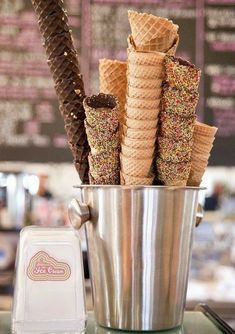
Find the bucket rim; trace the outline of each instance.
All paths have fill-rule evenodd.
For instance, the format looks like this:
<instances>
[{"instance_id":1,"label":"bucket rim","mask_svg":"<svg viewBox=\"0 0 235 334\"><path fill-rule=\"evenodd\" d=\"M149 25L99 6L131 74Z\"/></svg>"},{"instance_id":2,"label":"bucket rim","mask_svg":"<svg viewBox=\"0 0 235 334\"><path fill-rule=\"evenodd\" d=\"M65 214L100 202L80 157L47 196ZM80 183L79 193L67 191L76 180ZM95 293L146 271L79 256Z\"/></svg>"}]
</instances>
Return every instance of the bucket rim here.
<instances>
[{"instance_id":1,"label":"bucket rim","mask_svg":"<svg viewBox=\"0 0 235 334\"><path fill-rule=\"evenodd\" d=\"M95 189L125 189L123 190L130 189L134 190L143 189L157 189L176 190L195 190L199 191L208 189L206 188L208 187L187 186L174 186L154 185L102 185L82 184L80 185L74 185L73 188L78 189L90 189L88 188Z\"/></svg>"}]
</instances>

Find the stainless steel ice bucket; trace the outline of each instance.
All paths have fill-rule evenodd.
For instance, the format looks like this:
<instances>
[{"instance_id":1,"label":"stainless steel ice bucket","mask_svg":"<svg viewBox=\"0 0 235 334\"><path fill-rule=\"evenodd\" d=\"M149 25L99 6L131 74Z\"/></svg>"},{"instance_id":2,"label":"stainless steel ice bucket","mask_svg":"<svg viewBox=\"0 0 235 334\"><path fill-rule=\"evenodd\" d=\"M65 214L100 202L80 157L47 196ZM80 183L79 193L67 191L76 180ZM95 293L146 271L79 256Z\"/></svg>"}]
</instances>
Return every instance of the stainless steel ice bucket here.
<instances>
[{"instance_id":1,"label":"stainless steel ice bucket","mask_svg":"<svg viewBox=\"0 0 235 334\"><path fill-rule=\"evenodd\" d=\"M70 220L77 229L86 221L86 229L94 304L95 317L99 325L116 329L131 330L160 330L173 328L182 324L186 296L189 267L191 255L193 230L196 222L199 188L193 187L135 186L80 186L81 194L80 199L72 200L69 209Z\"/></svg>"}]
</instances>

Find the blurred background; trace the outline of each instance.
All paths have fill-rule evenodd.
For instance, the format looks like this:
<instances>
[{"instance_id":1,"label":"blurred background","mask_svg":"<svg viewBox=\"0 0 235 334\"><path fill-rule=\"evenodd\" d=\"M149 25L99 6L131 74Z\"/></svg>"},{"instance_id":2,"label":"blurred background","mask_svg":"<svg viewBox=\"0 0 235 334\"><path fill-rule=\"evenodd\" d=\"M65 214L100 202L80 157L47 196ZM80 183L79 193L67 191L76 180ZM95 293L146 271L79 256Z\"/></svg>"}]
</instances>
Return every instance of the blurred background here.
<instances>
[{"instance_id":1,"label":"blurred background","mask_svg":"<svg viewBox=\"0 0 235 334\"><path fill-rule=\"evenodd\" d=\"M78 50L87 93L98 93L98 58L126 59L127 37L130 32L127 16L127 9L135 9L170 18L179 25L180 42L177 54L198 65L203 71L200 88L200 101L197 114L200 120L219 128L209 165L201 184L208 189L201 192L200 199L205 211L204 222L195 231L194 244L187 299L187 308L192 310L198 302L206 302L235 328L235 1L199 0L164 0L129 1L121 0L66 0L66 4L76 46ZM0 7L0 310L9 310L11 306L13 289L14 263L19 232L22 227L33 224L43 226L59 226L68 224L67 205L77 192L72 186L81 183L72 164L72 157L67 147L65 134L52 82L33 10L29 0L0 0ZM88 308L92 307L86 257L86 244L83 236L82 243L86 273L86 285L88 296Z\"/></svg>"}]
</instances>

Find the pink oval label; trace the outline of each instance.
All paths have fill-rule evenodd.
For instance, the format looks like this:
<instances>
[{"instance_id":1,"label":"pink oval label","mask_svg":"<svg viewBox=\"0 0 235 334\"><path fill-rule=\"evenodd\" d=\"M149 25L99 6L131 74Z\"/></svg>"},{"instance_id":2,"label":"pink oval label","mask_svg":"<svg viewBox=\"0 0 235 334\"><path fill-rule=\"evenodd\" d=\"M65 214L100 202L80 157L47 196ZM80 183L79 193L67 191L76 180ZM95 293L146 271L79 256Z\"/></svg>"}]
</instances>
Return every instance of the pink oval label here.
<instances>
[{"instance_id":1,"label":"pink oval label","mask_svg":"<svg viewBox=\"0 0 235 334\"><path fill-rule=\"evenodd\" d=\"M36 281L63 281L67 280L70 276L71 275L71 271L70 266L66 263L57 261L53 257L49 256L46 252L42 251L41 251L37 253L31 258L29 265L27 269L27 274L30 279Z\"/></svg>"}]
</instances>

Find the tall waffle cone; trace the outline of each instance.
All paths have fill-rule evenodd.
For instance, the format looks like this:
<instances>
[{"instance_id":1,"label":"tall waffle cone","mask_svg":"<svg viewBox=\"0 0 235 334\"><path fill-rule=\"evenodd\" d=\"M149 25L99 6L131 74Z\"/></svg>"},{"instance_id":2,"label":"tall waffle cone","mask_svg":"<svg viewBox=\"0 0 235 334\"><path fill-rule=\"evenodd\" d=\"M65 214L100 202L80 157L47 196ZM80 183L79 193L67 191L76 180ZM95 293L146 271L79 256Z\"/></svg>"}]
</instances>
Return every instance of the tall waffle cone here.
<instances>
[{"instance_id":1,"label":"tall waffle cone","mask_svg":"<svg viewBox=\"0 0 235 334\"><path fill-rule=\"evenodd\" d=\"M88 149L89 148L85 148L84 150L84 146L74 145L70 143L68 143L69 145L69 147L72 152L74 159L74 160L78 161L82 161L87 160L88 154L89 154Z\"/></svg>"},{"instance_id":2,"label":"tall waffle cone","mask_svg":"<svg viewBox=\"0 0 235 334\"><path fill-rule=\"evenodd\" d=\"M160 88L162 84L162 78L156 79L146 79L138 78L130 76L128 76L128 84L131 88L132 87L143 89L152 89L156 90L160 89Z\"/></svg>"},{"instance_id":3,"label":"tall waffle cone","mask_svg":"<svg viewBox=\"0 0 235 334\"><path fill-rule=\"evenodd\" d=\"M76 123L72 121L73 122L67 122L69 123L65 125L65 129L67 134L68 140L71 144L76 145L80 143L80 146L84 146L82 145L86 144L86 139L85 135L86 135L84 126L82 121L79 123L76 122Z\"/></svg>"},{"instance_id":4,"label":"tall waffle cone","mask_svg":"<svg viewBox=\"0 0 235 334\"><path fill-rule=\"evenodd\" d=\"M71 33L66 31L62 33L54 35L44 41L44 45L48 59L52 59L56 57L65 54L63 53L75 52L75 51L72 38Z\"/></svg>"},{"instance_id":5,"label":"tall waffle cone","mask_svg":"<svg viewBox=\"0 0 235 334\"><path fill-rule=\"evenodd\" d=\"M127 69L127 63L122 61L106 59L99 59L99 74L100 88L100 92L113 95L117 97L119 102L120 108L120 114L123 114L126 100L127 77L126 75ZM120 115L121 119L124 116Z\"/></svg>"},{"instance_id":6,"label":"tall waffle cone","mask_svg":"<svg viewBox=\"0 0 235 334\"><path fill-rule=\"evenodd\" d=\"M134 139L145 139L143 140L150 139L154 139L156 138L156 134L157 130L156 128L145 130L137 129L133 129L126 127L128 126L123 125L123 132L124 136Z\"/></svg>"},{"instance_id":7,"label":"tall waffle cone","mask_svg":"<svg viewBox=\"0 0 235 334\"><path fill-rule=\"evenodd\" d=\"M146 159L140 160L142 159L135 159L128 157L127 157L122 154L120 155L121 167L121 172L128 175L136 177L149 177L150 174L151 176L151 172L152 158Z\"/></svg>"},{"instance_id":8,"label":"tall waffle cone","mask_svg":"<svg viewBox=\"0 0 235 334\"><path fill-rule=\"evenodd\" d=\"M66 124L67 120L69 121L74 121L78 119L83 120L85 119L85 115L83 107L82 101L77 101L73 102L70 102L62 104L60 104L59 108L62 116Z\"/></svg>"},{"instance_id":9,"label":"tall waffle cone","mask_svg":"<svg viewBox=\"0 0 235 334\"><path fill-rule=\"evenodd\" d=\"M39 18L38 25L39 23L39 29L44 39L47 39L64 32L69 32L68 19L67 15L64 13L62 17L63 18L62 20L58 19L60 17L60 13L56 12L48 16L42 16L42 19Z\"/></svg>"},{"instance_id":10,"label":"tall waffle cone","mask_svg":"<svg viewBox=\"0 0 235 334\"><path fill-rule=\"evenodd\" d=\"M154 151L154 147L146 148L142 149L138 148L135 149L131 147L127 146L123 144L122 143L121 148L122 154L127 157L134 158L134 159L138 159L153 158Z\"/></svg>"},{"instance_id":11,"label":"tall waffle cone","mask_svg":"<svg viewBox=\"0 0 235 334\"><path fill-rule=\"evenodd\" d=\"M77 57L76 59L76 54L72 53L66 53L60 56L59 56L52 60L48 60L47 62L51 72L53 78L55 83L56 83L65 79L70 79L71 81L75 81L80 78L82 83L82 77L80 74L80 70L78 64ZM83 88L83 83L82 86Z\"/></svg>"},{"instance_id":12,"label":"tall waffle cone","mask_svg":"<svg viewBox=\"0 0 235 334\"><path fill-rule=\"evenodd\" d=\"M164 67L161 65L142 65L130 63L128 65L128 76L131 76L136 78L149 79L163 79L164 75Z\"/></svg>"},{"instance_id":13,"label":"tall waffle cone","mask_svg":"<svg viewBox=\"0 0 235 334\"><path fill-rule=\"evenodd\" d=\"M87 162L81 162L74 160L74 165L78 173L79 177L83 182L84 184L88 184L89 182L88 173L89 167Z\"/></svg>"},{"instance_id":14,"label":"tall waffle cone","mask_svg":"<svg viewBox=\"0 0 235 334\"><path fill-rule=\"evenodd\" d=\"M38 17L46 15L50 15L55 12L60 11L63 13L65 12L64 7L64 1L62 0L56 0L44 1L32 0L31 2Z\"/></svg>"},{"instance_id":15,"label":"tall waffle cone","mask_svg":"<svg viewBox=\"0 0 235 334\"><path fill-rule=\"evenodd\" d=\"M59 102L63 104L63 103L67 103L71 101L78 100L82 102L83 100L84 95L84 91L82 90L81 92L81 87L83 84L80 80L74 81L64 79L60 82L59 82L55 85L55 89L58 97Z\"/></svg>"},{"instance_id":16,"label":"tall waffle cone","mask_svg":"<svg viewBox=\"0 0 235 334\"><path fill-rule=\"evenodd\" d=\"M158 38L164 38L167 40L169 35L173 34L177 35L178 26L173 24L173 22L161 17L159 17L149 14L144 13L140 13L133 11L128 11L128 18L130 23L133 39L137 47L146 45L150 45L152 40L154 42ZM169 44L164 52L170 48L173 40L169 39ZM160 50L155 50L158 51Z\"/></svg>"},{"instance_id":17,"label":"tall waffle cone","mask_svg":"<svg viewBox=\"0 0 235 334\"><path fill-rule=\"evenodd\" d=\"M124 136L122 136L122 144L123 144L134 149L152 149L154 148L156 139L155 138L149 139L134 139Z\"/></svg>"},{"instance_id":18,"label":"tall waffle cone","mask_svg":"<svg viewBox=\"0 0 235 334\"><path fill-rule=\"evenodd\" d=\"M149 130L157 127L158 120L157 118L153 120L138 120L126 117L125 122L127 127L133 129Z\"/></svg>"},{"instance_id":19,"label":"tall waffle cone","mask_svg":"<svg viewBox=\"0 0 235 334\"><path fill-rule=\"evenodd\" d=\"M154 177L136 177L132 176L122 173L121 174L121 184L124 185L152 185Z\"/></svg>"},{"instance_id":20,"label":"tall waffle cone","mask_svg":"<svg viewBox=\"0 0 235 334\"><path fill-rule=\"evenodd\" d=\"M160 99L148 100L142 99L132 98L128 96L127 97L127 108L132 108L147 109L151 110L149 109L157 110L159 106L160 102Z\"/></svg>"},{"instance_id":21,"label":"tall waffle cone","mask_svg":"<svg viewBox=\"0 0 235 334\"><path fill-rule=\"evenodd\" d=\"M176 31L170 31L166 39L166 36L159 37L152 40L150 42L143 45L136 45L135 48L136 51L153 52L157 51L173 55L175 54L178 43L178 35L174 32Z\"/></svg>"},{"instance_id":22,"label":"tall waffle cone","mask_svg":"<svg viewBox=\"0 0 235 334\"><path fill-rule=\"evenodd\" d=\"M128 96L132 98L141 99L152 100L156 99L160 99L162 91L161 87L159 87L156 89L138 88L130 86L130 83L128 86Z\"/></svg>"},{"instance_id":23,"label":"tall waffle cone","mask_svg":"<svg viewBox=\"0 0 235 334\"><path fill-rule=\"evenodd\" d=\"M129 35L127 40L128 44L128 51L134 51L150 53L156 53L159 51L170 56L174 56L176 52L179 42L179 36L180 35L176 34L173 43L170 48L163 52L161 50L157 50L158 46L156 44L152 43L154 45L146 45L136 46L132 36L130 35ZM160 49L165 49L165 47L162 48L160 45Z\"/></svg>"},{"instance_id":24,"label":"tall waffle cone","mask_svg":"<svg viewBox=\"0 0 235 334\"><path fill-rule=\"evenodd\" d=\"M138 120L156 120L158 117L160 110L159 106L155 109L148 109L133 107L135 108L127 106L126 111L126 116L133 119ZM160 104L160 100L159 98L159 102Z\"/></svg>"},{"instance_id":25,"label":"tall waffle cone","mask_svg":"<svg viewBox=\"0 0 235 334\"><path fill-rule=\"evenodd\" d=\"M133 50L129 50L128 53L128 62L132 64L141 65L155 66L159 65L164 68L164 62L165 54L160 52L138 52Z\"/></svg>"}]
</instances>

